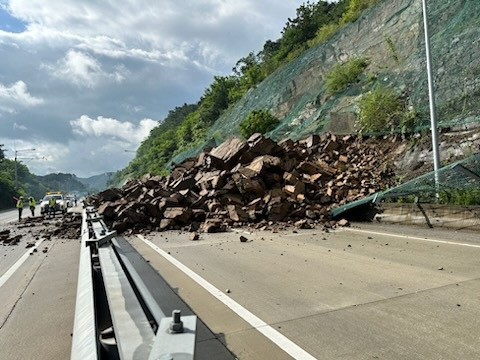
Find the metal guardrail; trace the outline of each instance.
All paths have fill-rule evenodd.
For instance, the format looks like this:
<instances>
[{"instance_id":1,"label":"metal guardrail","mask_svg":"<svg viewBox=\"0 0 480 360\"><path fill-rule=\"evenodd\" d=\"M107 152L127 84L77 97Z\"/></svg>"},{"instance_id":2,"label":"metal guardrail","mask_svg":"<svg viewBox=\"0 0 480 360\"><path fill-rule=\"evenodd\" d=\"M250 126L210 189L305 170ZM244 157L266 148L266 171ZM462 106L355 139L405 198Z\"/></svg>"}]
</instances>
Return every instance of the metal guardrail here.
<instances>
[{"instance_id":1,"label":"metal guardrail","mask_svg":"<svg viewBox=\"0 0 480 360\"><path fill-rule=\"evenodd\" d=\"M71 360L92 360L115 359L126 360L135 359L158 360L189 360L194 358L196 324L197 316L182 316L179 310L173 311L172 317L167 317L127 258L119 249L115 231L109 231L103 219L93 207L87 207L83 213L81 236L81 247L74 326L71 353Z\"/></svg>"}]
</instances>

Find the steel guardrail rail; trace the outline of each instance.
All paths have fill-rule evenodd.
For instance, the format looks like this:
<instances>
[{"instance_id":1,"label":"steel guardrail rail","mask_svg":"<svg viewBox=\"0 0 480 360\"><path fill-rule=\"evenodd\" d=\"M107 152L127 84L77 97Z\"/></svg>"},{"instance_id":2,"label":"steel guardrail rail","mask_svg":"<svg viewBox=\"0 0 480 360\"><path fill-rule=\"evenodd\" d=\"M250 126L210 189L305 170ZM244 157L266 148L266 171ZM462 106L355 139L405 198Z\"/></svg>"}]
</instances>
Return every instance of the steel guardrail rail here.
<instances>
[{"instance_id":1,"label":"steel guardrail rail","mask_svg":"<svg viewBox=\"0 0 480 360\"><path fill-rule=\"evenodd\" d=\"M83 210L80 260L71 355L71 360L136 359L159 360L194 360L196 324L196 316L181 316L180 310L174 310L171 317L166 317L137 272L126 256L119 251L120 247L115 239L117 235L115 231L109 231L103 219L92 206Z\"/></svg>"}]
</instances>

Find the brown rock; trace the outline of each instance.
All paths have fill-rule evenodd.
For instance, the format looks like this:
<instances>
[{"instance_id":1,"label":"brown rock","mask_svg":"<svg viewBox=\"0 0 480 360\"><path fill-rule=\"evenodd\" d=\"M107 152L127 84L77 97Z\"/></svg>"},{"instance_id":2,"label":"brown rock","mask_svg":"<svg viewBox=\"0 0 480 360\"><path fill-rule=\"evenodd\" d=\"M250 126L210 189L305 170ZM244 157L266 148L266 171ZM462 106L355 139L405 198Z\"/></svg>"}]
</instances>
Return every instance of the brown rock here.
<instances>
[{"instance_id":1,"label":"brown rock","mask_svg":"<svg viewBox=\"0 0 480 360\"><path fill-rule=\"evenodd\" d=\"M284 189L285 193L286 193L295 199L296 199L299 194L303 194L305 191L305 185L303 182L299 181L297 181L295 185L285 185Z\"/></svg>"},{"instance_id":2,"label":"brown rock","mask_svg":"<svg viewBox=\"0 0 480 360\"><path fill-rule=\"evenodd\" d=\"M312 229L312 226L307 219L303 219L296 221L294 224L294 226L300 229Z\"/></svg>"},{"instance_id":3,"label":"brown rock","mask_svg":"<svg viewBox=\"0 0 480 360\"><path fill-rule=\"evenodd\" d=\"M239 138L231 138L223 143L219 146L211 150L210 155L222 160L227 168L232 168L237 163L239 159L249 148L249 146L247 142Z\"/></svg>"},{"instance_id":4,"label":"brown rock","mask_svg":"<svg viewBox=\"0 0 480 360\"><path fill-rule=\"evenodd\" d=\"M190 208L177 207L170 207L165 209L163 215L165 219L171 219L175 221L177 223L184 224L188 223L192 214L192 212Z\"/></svg>"},{"instance_id":5,"label":"brown rock","mask_svg":"<svg viewBox=\"0 0 480 360\"><path fill-rule=\"evenodd\" d=\"M320 136L315 134L314 134L312 135L311 135L299 142L303 144L308 148L310 148L320 143Z\"/></svg>"},{"instance_id":6,"label":"brown rock","mask_svg":"<svg viewBox=\"0 0 480 360\"><path fill-rule=\"evenodd\" d=\"M202 228L204 232L209 233L222 232L226 231L226 227L222 220L220 219L207 219L204 223Z\"/></svg>"},{"instance_id":7,"label":"brown rock","mask_svg":"<svg viewBox=\"0 0 480 360\"><path fill-rule=\"evenodd\" d=\"M122 196L120 190L111 188L109 189L108 189L97 194L104 201L114 201L120 199Z\"/></svg>"},{"instance_id":8,"label":"brown rock","mask_svg":"<svg viewBox=\"0 0 480 360\"><path fill-rule=\"evenodd\" d=\"M278 202L268 206L268 219L274 221L280 221L284 219L288 214L290 208L290 204L287 202Z\"/></svg>"},{"instance_id":9,"label":"brown rock","mask_svg":"<svg viewBox=\"0 0 480 360\"><path fill-rule=\"evenodd\" d=\"M263 174L267 171L271 170L273 168L277 168L278 171L281 164L281 162L280 158L274 156L268 155L264 155L262 156L257 157L246 167L249 169L253 171L256 177L257 176Z\"/></svg>"},{"instance_id":10,"label":"brown rock","mask_svg":"<svg viewBox=\"0 0 480 360\"><path fill-rule=\"evenodd\" d=\"M167 230L171 228L175 225L175 221L172 219L162 219L159 226L159 230L162 231Z\"/></svg>"},{"instance_id":11,"label":"brown rock","mask_svg":"<svg viewBox=\"0 0 480 360\"><path fill-rule=\"evenodd\" d=\"M195 186L196 182L195 178L191 175L187 176L182 175L170 185L173 190L179 191L192 188Z\"/></svg>"},{"instance_id":12,"label":"brown rock","mask_svg":"<svg viewBox=\"0 0 480 360\"><path fill-rule=\"evenodd\" d=\"M115 213L116 204L110 201L107 201L99 206L98 208L98 212L99 214L104 216L104 218L108 220L114 218L116 214Z\"/></svg>"},{"instance_id":13,"label":"brown rock","mask_svg":"<svg viewBox=\"0 0 480 360\"><path fill-rule=\"evenodd\" d=\"M238 222L245 222L249 220L249 217L247 213L238 205L228 205L227 207L229 214L231 220Z\"/></svg>"}]
</instances>

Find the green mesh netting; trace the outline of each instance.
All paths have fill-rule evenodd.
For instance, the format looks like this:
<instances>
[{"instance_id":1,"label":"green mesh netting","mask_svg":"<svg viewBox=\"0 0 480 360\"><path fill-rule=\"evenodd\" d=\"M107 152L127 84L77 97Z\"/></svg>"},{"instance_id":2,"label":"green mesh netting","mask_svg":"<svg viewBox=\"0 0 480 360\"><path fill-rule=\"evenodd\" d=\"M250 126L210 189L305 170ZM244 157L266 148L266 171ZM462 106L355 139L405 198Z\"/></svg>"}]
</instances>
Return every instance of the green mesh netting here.
<instances>
[{"instance_id":1,"label":"green mesh netting","mask_svg":"<svg viewBox=\"0 0 480 360\"><path fill-rule=\"evenodd\" d=\"M472 201L478 204L480 200L480 154L476 154L466 159L453 163L438 170L437 172L433 171L416 178L403 184L382 192L377 193L365 198L339 207L332 210L330 214L333 217L337 217L349 210L365 204L382 201L382 199L393 198L415 197L425 200L432 199L449 203L457 201Z\"/></svg>"},{"instance_id":2,"label":"green mesh netting","mask_svg":"<svg viewBox=\"0 0 480 360\"><path fill-rule=\"evenodd\" d=\"M393 87L398 93L402 93L411 107L418 115L415 125L415 131L430 128L430 123L423 26L422 2L418 0L384 0L365 12L355 23L347 25L326 42L312 48L268 77L254 89L250 90L241 100L221 116L210 129L206 143L177 155L171 162L178 163L188 157L196 155L207 144L219 144L229 137L239 135L238 124L254 109L267 109L282 121L277 128L267 135L276 140L286 138L297 140L310 134L325 131L341 134L354 133L358 99L372 88L376 82ZM435 83L437 118L439 127L455 126L480 121L480 0L428 0L432 61ZM358 83L352 84L344 91L331 95L327 94L324 78L326 74L334 65L354 56L368 57L370 64ZM386 132L402 132L400 128L386 129Z\"/></svg>"}]
</instances>

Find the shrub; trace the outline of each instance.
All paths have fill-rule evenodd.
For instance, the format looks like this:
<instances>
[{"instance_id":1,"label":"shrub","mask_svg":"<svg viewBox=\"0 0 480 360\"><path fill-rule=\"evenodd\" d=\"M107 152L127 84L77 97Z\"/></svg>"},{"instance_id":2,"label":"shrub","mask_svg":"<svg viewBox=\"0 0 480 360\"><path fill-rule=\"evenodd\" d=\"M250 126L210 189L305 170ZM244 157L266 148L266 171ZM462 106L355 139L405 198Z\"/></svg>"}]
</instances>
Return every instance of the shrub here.
<instances>
[{"instance_id":1,"label":"shrub","mask_svg":"<svg viewBox=\"0 0 480 360\"><path fill-rule=\"evenodd\" d=\"M343 25L350 22L354 22L361 14L364 10L370 7L375 4L378 0L350 0L348 6L346 10L342 15L342 17L340 21Z\"/></svg>"},{"instance_id":2,"label":"shrub","mask_svg":"<svg viewBox=\"0 0 480 360\"><path fill-rule=\"evenodd\" d=\"M261 133L263 134L274 129L278 124L279 120L268 111L263 109L259 110L254 110L239 124L239 128L241 133L246 139L255 133Z\"/></svg>"},{"instance_id":3,"label":"shrub","mask_svg":"<svg viewBox=\"0 0 480 360\"><path fill-rule=\"evenodd\" d=\"M397 64L399 61L399 57L397 51L393 42L390 37L386 37L386 43L387 49Z\"/></svg>"},{"instance_id":4,"label":"shrub","mask_svg":"<svg viewBox=\"0 0 480 360\"><path fill-rule=\"evenodd\" d=\"M338 30L341 26L340 24L334 22L323 25L320 28L316 33L316 37L312 39L307 42L310 47L312 47L316 45L324 42L334 35Z\"/></svg>"},{"instance_id":5,"label":"shrub","mask_svg":"<svg viewBox=\"0 0 480 360\"><path fill-rule=\"evenodd\" d=\"M336 64L326 75L326 81L327 91L331 94L341 91L347 88L350 84L355 83L359 81L359 77L364 71L364 70L368 65L368 59L366 58L355 57L350 59L346 62L341 64Z\"/></svg>"},{"instance_id":6,"label":"shrub","mask_svg":"<svg viewBox=\"0 0 480 360\"><path fill-rule=\"evenodd\" d=\"M439 193L440 201L443 203L458 205L480 205L480 190L478 189L468 188L470 189L450 189L440 190Z\"/></svg>"},{"instance_id":7,"label":"shrub","mask_svg":"<svg viewBox=\"0 0 480 360\"><path fill-rule=\"evenodd\" d=\"M405 106L404 102L399 95L393 89L378 85L376 88L362 97L359 102L359 121L363 131L364 130L374 132L385 131L389 127L396 125L399 118L404 114Z\"/></svg>"},{"instance_id":8,"label":"shrub","mask_svg":"<svg viewBox=\"0 0 480 360\"><path fill-rule=\"evenodd\" d=\"M403 133L410 133L414 132L420 120L420 114L413 108L404 113L402 116L400 124L402 134Z\"/></svg>"}]
</instances>

